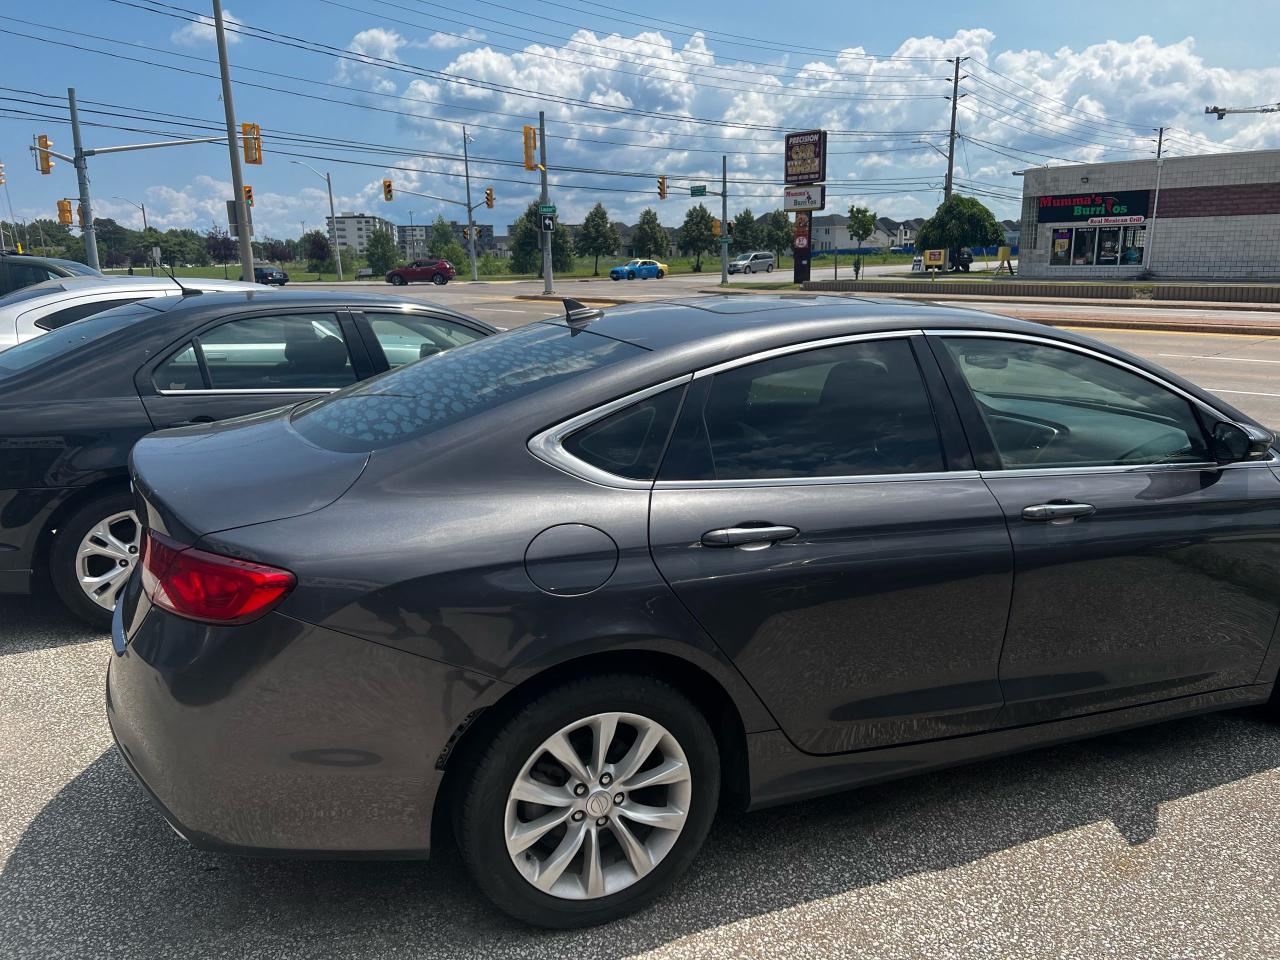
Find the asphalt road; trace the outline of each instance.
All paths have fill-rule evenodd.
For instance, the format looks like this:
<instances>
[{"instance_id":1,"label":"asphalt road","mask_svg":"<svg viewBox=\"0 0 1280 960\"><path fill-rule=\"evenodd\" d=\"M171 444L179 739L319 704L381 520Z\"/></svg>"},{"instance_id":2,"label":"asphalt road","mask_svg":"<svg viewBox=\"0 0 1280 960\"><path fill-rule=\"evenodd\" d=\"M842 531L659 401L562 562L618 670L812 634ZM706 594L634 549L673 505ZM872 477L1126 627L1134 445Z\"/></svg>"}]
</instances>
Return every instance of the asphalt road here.
<instances>
[{"instance_id":1,"label":"asphalt road","mask_svg":"<svg viewBox=\"0 0 1280 960\"><path fill-rule=\"evenodd\" d=\"M765 812L720 817L698 862L677 892L642 914L606 928L569 934L531 931L499 915L482 899L448 849L428 863L291 862L242 859L192 851L167 828L115 757L103 715L102 694L109 644L60 614L49 596L0 601L0 958L209 958L644 957L663 958L812 957L1119 957L1272 958L1280 938L1275 892L1280 876L1280 728L1259 710L1198 718L1025 754ZM1279 339L1106 331L1100 336L1202 381L1263 421L1280 425ZM509 327L554 312L545 305L486 299L469 301L480 316Z\"/></svg>"}]
</instances>

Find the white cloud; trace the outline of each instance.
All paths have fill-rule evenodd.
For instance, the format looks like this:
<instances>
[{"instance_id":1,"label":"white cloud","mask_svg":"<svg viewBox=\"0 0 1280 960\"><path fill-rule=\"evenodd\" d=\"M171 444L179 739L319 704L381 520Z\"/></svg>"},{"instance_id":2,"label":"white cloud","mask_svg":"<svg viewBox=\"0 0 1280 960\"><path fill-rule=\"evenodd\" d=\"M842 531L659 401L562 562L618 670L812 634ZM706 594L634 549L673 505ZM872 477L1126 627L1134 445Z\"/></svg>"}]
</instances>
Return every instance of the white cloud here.
<instances>
[{"instance_id":1,"label":"white cloud","mask_svg":"<svg viewBox=\"0 0 1280 960\"><path fill-rule=\"evenodd\" d=\"M446 50L458 48L486 40L486 35L475 28L468 28L459 34L440 32L433 33L424 41L416 42L412 45L437 50Z\"/></svg>"},{"instance_id":2,"label":"white cloud","mask_svg":"<svg viewBox=\"0 0 1280 960\"><path fill-rule=\"evenodd\" d=\"M171 33L170 40L176 44L186 46L195 46L205 43L216 43L216 30L213 18L201 15L196 22L189 23ZM228 10L223 11L224 24L237 26L243 23ZM240 42L240 34L231 30L225 31L228 45Z\"/></svg>"}]
</instances>

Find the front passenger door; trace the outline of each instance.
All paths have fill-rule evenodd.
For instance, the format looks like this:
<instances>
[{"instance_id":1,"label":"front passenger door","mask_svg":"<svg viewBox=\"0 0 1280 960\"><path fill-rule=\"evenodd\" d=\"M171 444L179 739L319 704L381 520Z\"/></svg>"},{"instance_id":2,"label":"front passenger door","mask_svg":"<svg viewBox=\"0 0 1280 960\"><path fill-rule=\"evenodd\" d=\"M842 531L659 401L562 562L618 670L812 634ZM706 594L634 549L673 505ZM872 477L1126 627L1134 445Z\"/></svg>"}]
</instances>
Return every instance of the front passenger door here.
<instances>
[{"instance_id":1,"label":"front passenger door","mask_svg":"<svg viewBox=\"0 0 1280 960\"><path fill-rule=\"evenodd\" d=\"M790 740L807 753L828 754L977 732L989 728L1003 705L997 675L1012 582L1012 553L999 506L972 467L936 366L927 351L916 360L924 338L899 337L820 346L696 377L690 385L651 498L651 553L668 584L761 696ZM925 385L928 376L943 401Z\"/></svg>"},{"instance_id":2,"label":"front passenger door","mask_svg":"<svg viewBox=\"0 0 1280 960\"><path fill-rule=\"evenodd\" d=\"M353 357L350 340L350 320L332 311L273 314L240 318L203 328L195 337L172 349L161 361L140 371L137 382L145 407L156 429L225 419L297 403L330 393L359 380L358 369L368 370L361 345Z\"/></svg>"}]
</instances>

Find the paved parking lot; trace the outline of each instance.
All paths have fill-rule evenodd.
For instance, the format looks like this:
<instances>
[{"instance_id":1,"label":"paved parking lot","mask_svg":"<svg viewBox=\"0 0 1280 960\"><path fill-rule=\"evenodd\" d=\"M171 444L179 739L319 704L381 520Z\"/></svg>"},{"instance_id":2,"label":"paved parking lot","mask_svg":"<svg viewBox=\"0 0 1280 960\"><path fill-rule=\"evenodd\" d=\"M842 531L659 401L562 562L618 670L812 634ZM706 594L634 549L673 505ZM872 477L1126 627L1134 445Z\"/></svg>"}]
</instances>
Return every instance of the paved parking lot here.
<instances>
[{"instance_id":1,"label":"paved parking lot","mask_svg":"<svg viewBox=\"0 0 1280 960\"><path fill-rule=\"evenodd\" d=\"M58 613L50 597L0 599L0 958L318 957L992 957L1275 957L1280 935L1275 893L1280 877L1280 727L1258 710L1203 717L1040 751L755 814L721 816L695 868L676 892L650 910L609 927L569 934L532 931L497 914L471 885L452 850L427 863L288 862L242 859L193 851L169 830L113 755L101 697L110 644ZM1111 332L1103 338L1146 353L1210 386L1236 391L1229 399L1270 423L1280 424L1272 362L1280 362L1280 340Z\"/></svg>"}]
</instances>

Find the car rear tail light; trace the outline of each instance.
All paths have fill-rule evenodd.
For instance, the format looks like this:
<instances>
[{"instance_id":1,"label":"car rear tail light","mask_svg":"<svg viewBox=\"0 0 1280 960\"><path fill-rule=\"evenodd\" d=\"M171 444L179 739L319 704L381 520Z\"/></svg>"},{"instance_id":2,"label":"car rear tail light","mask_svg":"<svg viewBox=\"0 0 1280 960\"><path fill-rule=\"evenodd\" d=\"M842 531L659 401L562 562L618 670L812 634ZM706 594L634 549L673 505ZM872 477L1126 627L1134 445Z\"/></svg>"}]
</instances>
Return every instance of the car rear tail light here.
<instances>
[{"instance_id":1,"label":"car rear tail light","mask_svg":"<svg viewBox=\"0 0 1280 960\"><path fill-rule=\"evenodd\" d=\"M295 576L286 570L198 550L147 530L142 541L141 572L143 590L152 603L176 615L198 621L228 625L248 623L265 615L285 597L297 582Z\"/></svg>"}]
</instances>

